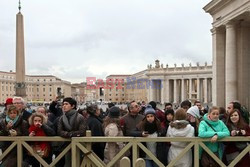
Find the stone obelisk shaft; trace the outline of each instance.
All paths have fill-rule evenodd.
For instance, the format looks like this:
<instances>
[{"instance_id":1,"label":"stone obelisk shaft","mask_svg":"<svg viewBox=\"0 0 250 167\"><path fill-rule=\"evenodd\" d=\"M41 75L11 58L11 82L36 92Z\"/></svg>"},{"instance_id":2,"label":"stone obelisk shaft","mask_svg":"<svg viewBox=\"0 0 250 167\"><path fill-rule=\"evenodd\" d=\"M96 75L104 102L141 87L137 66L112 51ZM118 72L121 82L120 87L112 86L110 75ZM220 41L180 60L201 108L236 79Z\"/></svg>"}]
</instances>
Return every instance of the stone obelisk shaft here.
<instances>
[{"instance_id":1,"label":"stone obelisk shaft","mask_svg":"<svg viewBox=\"0 0 250 167\"><path fill-rule=\"evenodd\" d=\"M26 95L25 76L25 58L24 39L24 29L23 20L23 16L20 11L19 12L16 16L16 96L18 96L25 97Z\"/></svg>"}]
</instances>

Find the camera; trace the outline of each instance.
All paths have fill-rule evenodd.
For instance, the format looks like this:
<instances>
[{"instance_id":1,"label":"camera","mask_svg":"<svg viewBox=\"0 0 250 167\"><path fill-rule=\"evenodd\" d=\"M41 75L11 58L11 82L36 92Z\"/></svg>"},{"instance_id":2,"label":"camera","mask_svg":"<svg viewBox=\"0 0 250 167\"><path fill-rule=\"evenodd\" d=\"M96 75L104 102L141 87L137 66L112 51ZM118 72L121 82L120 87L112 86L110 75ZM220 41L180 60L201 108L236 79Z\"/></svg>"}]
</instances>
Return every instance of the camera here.
<instances>
[{"instance_id":1,"label":"camera","mask_svg":"<svg viewBox=\"0 0 250 167\"><path fill-rule=\"evenodd\" d=\"M242 136L243 135L241 131L242 130L238 130L237 132L236 130L236 135L238 136Z\"/></svg>"}]
</instances>

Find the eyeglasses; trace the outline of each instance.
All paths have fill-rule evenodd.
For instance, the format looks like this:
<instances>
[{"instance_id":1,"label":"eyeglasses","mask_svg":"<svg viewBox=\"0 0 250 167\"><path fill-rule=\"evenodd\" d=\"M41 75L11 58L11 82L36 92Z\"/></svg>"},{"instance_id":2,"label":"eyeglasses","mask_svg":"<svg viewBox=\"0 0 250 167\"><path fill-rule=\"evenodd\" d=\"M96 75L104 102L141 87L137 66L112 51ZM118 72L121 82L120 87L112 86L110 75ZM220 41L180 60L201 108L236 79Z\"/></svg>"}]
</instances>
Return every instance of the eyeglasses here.
<instances>
[{"instance_id":1,"label":"eyeglasses","mask_svg":"<svg viewBox=\"0 0 250 167\"><path fill-rule=\"evenodd\" d=\"M14 105L17 104L24 104L21 102L17 102L13 103Z\"/></svg>"}]
</instances>

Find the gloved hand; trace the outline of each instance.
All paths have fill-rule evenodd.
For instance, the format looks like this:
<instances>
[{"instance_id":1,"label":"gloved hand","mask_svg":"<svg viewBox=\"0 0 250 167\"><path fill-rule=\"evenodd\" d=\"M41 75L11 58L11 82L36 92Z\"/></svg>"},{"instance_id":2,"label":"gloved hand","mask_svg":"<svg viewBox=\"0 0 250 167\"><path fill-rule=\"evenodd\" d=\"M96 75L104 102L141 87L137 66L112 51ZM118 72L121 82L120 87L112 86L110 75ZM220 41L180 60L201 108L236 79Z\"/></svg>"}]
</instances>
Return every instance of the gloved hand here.
<instances>
[{"instance_id":1,"label":"gloved hand","mask_svg":"<svg viewBox=\"0 0 250 167\"><path fill-rule=\"evenodd\" d=\"M10 131L9 129L10 136L17 136L17 131L13 129L11 129Z\"/></svg>"}]
</instances>

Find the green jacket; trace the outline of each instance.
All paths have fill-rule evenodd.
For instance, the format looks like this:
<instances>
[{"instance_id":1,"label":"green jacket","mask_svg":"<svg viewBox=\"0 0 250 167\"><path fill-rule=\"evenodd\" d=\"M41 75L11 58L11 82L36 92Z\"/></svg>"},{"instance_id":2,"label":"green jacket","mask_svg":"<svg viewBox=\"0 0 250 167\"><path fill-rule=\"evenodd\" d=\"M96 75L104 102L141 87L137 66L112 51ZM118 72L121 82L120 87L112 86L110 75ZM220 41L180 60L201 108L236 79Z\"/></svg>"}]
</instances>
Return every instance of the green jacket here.
<instances>
[{"instance_id":1,"label":"green jacket","mask_svg":"<svg viewBox=\"0 0 250 167\"><path fill-rule=\"evenodd\" d=\"M204 115L203 120L200 122L199 127L199 132L198 136L202 138L210 138L212 137L217 133L219 139L223 138L227 136L230 136L230 133L226 125L220 120L216 121L212 121L207 118L208 114ZM212 142L204 142L205 145L213 152L218 152L219 154L219 158L222 159L223 152L222 145L220 142L210 143ZM216 132L204 121L206 120L216 131ZM200 156L201 158L202 149L200 149Z\"/></svg>"}]
</instances>

